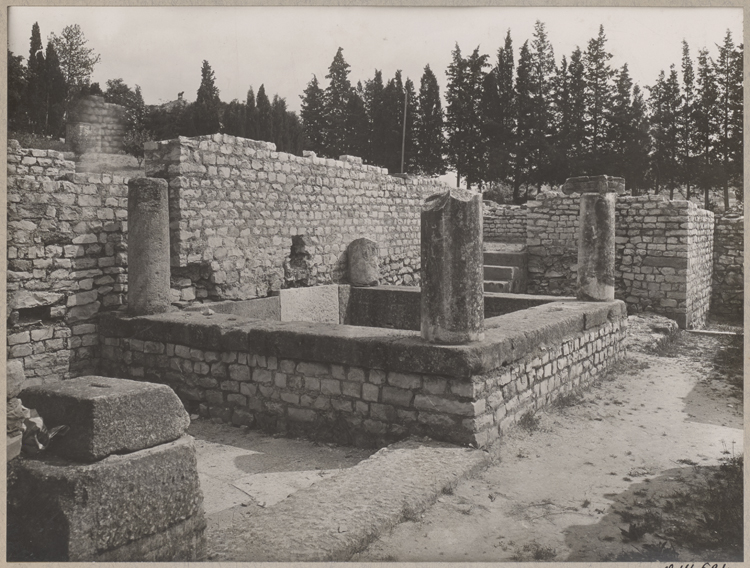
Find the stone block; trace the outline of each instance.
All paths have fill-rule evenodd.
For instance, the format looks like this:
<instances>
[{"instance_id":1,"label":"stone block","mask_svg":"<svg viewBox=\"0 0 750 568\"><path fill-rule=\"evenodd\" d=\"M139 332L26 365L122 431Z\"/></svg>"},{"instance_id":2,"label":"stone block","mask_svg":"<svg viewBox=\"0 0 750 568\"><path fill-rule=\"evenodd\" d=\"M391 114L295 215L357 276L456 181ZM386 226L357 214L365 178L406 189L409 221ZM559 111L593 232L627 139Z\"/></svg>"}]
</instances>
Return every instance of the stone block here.
<instances>
[{"instance_id":1,"label":"stone block","mask_svg":"<svg viewBox=\"0 0 750 568\"><path fill-rule=\"evenodd\" d=\"M70 432L56 440L49 450L61 456L86 462L98 460L114 453L133 452L175 440L183 435L189 424L189 418L176 394L168 386L129 380L94 376L85 376L73 379L30 388L23 391L20 396L26 407L36 409L48 427L68 424Z\"/></svg>"},{"instance_id":2,"label":"stone block","mask_svg":"<svg viewBox=\"0 0 750 568\"><path fill-rule=\"evenodd\" d=\"M175 441L125 455L114 455L92 464L78 464L53 456L36 459L21 457L8 464L8 540L7 559L13 561L184 561L205 559L205 522L193 438L184 436Z\"/></svg>"},{"instance_id":3,"label":"stone block","mask_svg":"<svg viewBox=\"0 0 750 568\"><path fill-rule=\"evenodd\" d=\"M339 293L337 284L316 286L304 288L294 288L280 290L280 319L285 322L297 321L339 324Z\"/></svg>"},{"instance_id":4,"label":"stone block","mask_svg":"<svg viewBox=\"0 0 750 568\"><path fill-rule=\"evenodd\" d=\"M361 238L350 243L347 252L349 279L351 286L374 286L378 284L380 276L379 265L379 252L377 242L366 238Z\"/></svg>"},{"instance_id":5,"label":"stone block","mask_svg":"<svg viewBox=\"0 0 750 568\"><path fill-rule=\"evenodd\" d=\"M25 379L24 367L22 361L18 360L8 360L6 368L6 395L8 399L16 397L22 390Z\"/></svg>"}]
</instances>

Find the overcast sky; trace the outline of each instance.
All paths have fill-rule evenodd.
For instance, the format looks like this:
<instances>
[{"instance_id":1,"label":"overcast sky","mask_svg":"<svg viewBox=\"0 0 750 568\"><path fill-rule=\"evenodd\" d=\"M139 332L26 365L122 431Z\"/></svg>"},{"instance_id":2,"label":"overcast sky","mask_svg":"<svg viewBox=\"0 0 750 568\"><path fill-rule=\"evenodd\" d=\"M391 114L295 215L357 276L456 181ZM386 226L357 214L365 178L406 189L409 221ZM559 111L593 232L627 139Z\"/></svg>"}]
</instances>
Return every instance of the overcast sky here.
<instances>
[{"instance_id":1,"label":"overcast sky","mask_svg":"<svg viewBox=\"0 0 750 568\"><path fill-rule=\"evenodd\" d=\"M304 7L127 7L123 8L75 7L10 7L8 47L16 54L28 57L30 30L35 21L39 23L44 43L51 32L59 34L64 26L79 23L91 47L102 56L92 78L104 88L107 79L121 78L132 87L140 84L146 104L157 104L177 98L177 93L184 90L186 100L194 100L200 81L201 61L207 59L213 68L222 101L244 100L249 86L256 91L263 82L269 95L278 94L286 99L290 110L299 110L300 94L315 73L324 87L327 70L339 45L351 67L350 79L354 83L372 78L375 69L381 69L386 80L399 69L414 81L417 89L425 65L431 65L443 93L452 50L457 42L465 56L478 46L494 63L508 28L513 39L515 61L522 43L532 37L535 20L544 22L558 62L579 46L583 51L603 23L614 68L627 62L633 80L643 86L653 84L661 69L667 71L671 63L680 68L682 38L688 40L694 60L700 48L707 47L713 56L729 28L737 44L742 42L742 8L512 8L504 7L458 8Z\"/></svg>"}]
</instances>

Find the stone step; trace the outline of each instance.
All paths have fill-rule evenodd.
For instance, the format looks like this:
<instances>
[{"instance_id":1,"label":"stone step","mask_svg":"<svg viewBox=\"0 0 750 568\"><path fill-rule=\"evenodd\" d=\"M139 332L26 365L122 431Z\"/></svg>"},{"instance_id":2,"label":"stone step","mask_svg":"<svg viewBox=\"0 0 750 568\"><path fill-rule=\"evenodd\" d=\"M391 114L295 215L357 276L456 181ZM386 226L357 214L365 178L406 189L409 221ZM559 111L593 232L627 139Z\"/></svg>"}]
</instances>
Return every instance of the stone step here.
<instances>
[{"instance_id":1,"label":"stone step","mask_svg":"<svg viewBox=\"0 0 750 568\"><path fill-rule=\"evenodd\" d=\"M500 266L509 266L522 267L526 266L526 260L527 256L526 251L484 251L483 256L485 265Z\"/></svg>"},{"instance_id":2,"label":"stone step","mask_svg":"<svg viewBox=\"0 0 750 568\"><path fill-rule=\"evenodd\" d=\"M494 293L509 293L513 291L512 281L496 281L484 280L484 291Z\"/></svg>"},{"instance_id":3,"label":"stone step","mask_svg":"<svg viewBox=\"0 0 750 568\"><path fill-rule=\"evenodd\" d=\"M505 266L491 265L484 264L484 280L513 280L516 276L518 272L518 268L511 266Z\"/></svg>"},{"instance_id":4,"label":"stone step","mask_svg":"<svg viewBox=\"0 0 750 568\"><path fill-rule=\"evenodd\" d=\"M229 524L223 528L221 549L210 558L211 562L264 562L273 561L296 562L345 561L386 530L426 509L445 491L451 490L462 479L476 473L489 463L489 453L435 442L411 439L385 448L353 467L298 491L257 515L245 516L240 505Z\"/></svg>"}]
</instances>

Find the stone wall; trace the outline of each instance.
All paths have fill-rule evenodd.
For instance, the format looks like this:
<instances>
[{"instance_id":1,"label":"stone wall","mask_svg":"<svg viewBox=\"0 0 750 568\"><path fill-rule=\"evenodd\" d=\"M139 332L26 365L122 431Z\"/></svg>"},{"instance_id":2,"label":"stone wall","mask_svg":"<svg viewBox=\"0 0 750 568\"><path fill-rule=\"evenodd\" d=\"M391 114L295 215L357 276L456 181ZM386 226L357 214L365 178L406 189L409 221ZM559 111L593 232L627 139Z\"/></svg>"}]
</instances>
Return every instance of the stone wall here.
<instances>
[{"instance_id":1,"label":"stone wall","mask_svg":"<svg viewBox=\"0 0 750 568\"><path fill-rule=\"evenodd\" d=\"M483 228L484 241L489 241L509 243L526 243L527 235L527 226L526 221L527 211L525 206L511 205L500 205L491 201L484 201Z\"/></svg>"},{"instance_id":2,"label":"stone wall","mask_svg":"<svg viewBox=\"0 0 750 568\"><path fill-rule=\"evenodd\" d=\"M623 353L626 319L624 303L617 301L600 303L554 302L496 318L506 318L504 325L486 331L486 340L462 346L432 345L421 340L418 332L388 329L338 326L320 323L301 326L290 323L250 320L222 314L204 315L186 312L136 318L108 315L102 319L102 368L105 375L169 384L192 412L228 422L321 436L337 434L356 444L380 443L414 434L487 448L526 412L549 404L556 395L594 379Z\"/></svg>"},{"instance_id":3,"label":"stone wall","mask_svg":"<svg viewBox=\"0 0 750 568\"><path fill-rule=\"evenodd\" d=\"M127 257L125 238L127 210L127 187L124 177L73 173L74 164L55 151L23 149L12 139L8 144L7 275L8 326L7 333L8 359L22 361L25 375L25 386L95 372L98 368L99 341L95 317L98 311L116 309L125 301Z\"/></svg>"},{"instance_id":4,"label":"stone wall","mask_svg":"<svg viewBox=\"0 0 750 568\"><path fill-rule=\"evenodd\" d=\"M711 273L713 214L687 201L669 201L663 196L618 196L616 207L616 297L625 300L631 312L652 311L677 320L681 327L701 327L705 322L711 291ZM580 196L546 193L527 204L528 289L531 294L574 295L576 290L578 246L578 224Z\"/></svg>"},{"instance_id":5,"label":"stone wall","mask_svg":"<svg viewBox=\"0 0 750 568\"><path fill-rule=\"evenodd\" d=\"M275 145L220 134L189 139L185 138L146 145L146 175L169 180L173 284L181 298L244 299L262 296L280 288L346 282L346 249L350 242L364 236L379 243L381 283L410 285L418 283L420 266L420 210L423 199L448 187L440 181L418 178L404 179L387 175L386 169L362 164L361 158L344 156L339 160L318 158L308 152L305 158L275 151Z\"/></svg>"},{"instance_id":6,"label":"stone wall","mask_svg":"<svg viewBox=\"0 0 750 568\"><path fill-rule=\"evenodd\" d=\"M127 113L126 108L120 105L105 102L102 96L90 95L79 99L71 111L67 122L66 133L66 141L76 154L98 153L111 154L124 154L124 137L127 127Z\"/></svg>"},{"instance_id":7,"label":"stone wall","mask_svg":"<svg viewBox=\"0 0 750 568\"><path fill-rule=\"evenodd\" d=\"M744 215L738 215L716 216L714 234L713 282L711 302L711 313L738 320L743 318L744 308Z\"/></svg>"}]
</instances>

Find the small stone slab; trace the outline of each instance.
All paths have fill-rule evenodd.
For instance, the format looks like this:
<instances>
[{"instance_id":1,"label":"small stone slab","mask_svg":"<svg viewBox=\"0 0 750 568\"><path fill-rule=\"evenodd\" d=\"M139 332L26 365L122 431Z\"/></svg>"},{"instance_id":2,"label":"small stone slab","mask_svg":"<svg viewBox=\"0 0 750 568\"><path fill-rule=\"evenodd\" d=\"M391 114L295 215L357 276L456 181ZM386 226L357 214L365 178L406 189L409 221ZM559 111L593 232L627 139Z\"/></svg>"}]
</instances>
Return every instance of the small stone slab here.
<instances>
[{"instance_id":1,"label":"small stone slab","mask_svg":"<svg viewBox=\"0 0 750 568\"><path fill-rule=\"evenodd\" d=\"M175 440L183 435L190 423L190 419L177 395L166 385L97 376L86 376L30 388L23 391L20 396L25 407L36 409L48 428L60 425L67 425L71 428L66 435L56 438L50 446L50 451L69 459L87 462L99 460L111 454L133 452Z\"/></svg>"},{"instance_id":2,"label":"small stone slab","mask_svg":"<svg viewBox=\"0 0 750 568\"><path fill-rule=\"evenodd\" d=\"M622 195L625 191L625 178L602 175L600 176L586 176L567 178L562 188L563 193L567 195L575 193L616 193Z\"/></svg>"}]
</instances>

